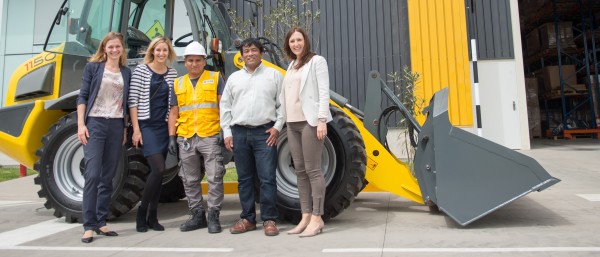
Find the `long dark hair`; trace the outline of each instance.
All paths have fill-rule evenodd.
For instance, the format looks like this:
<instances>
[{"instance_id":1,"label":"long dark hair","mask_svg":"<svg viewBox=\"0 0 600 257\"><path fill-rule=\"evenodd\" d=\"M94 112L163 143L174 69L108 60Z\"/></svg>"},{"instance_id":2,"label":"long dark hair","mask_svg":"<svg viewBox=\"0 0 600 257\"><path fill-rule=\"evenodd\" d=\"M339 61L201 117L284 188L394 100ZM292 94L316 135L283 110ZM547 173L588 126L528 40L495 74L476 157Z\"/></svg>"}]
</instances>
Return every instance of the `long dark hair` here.
<instances>
[{"instance_id":1,"label":"long dark hair","mask_svg":"<svg viewBox=\"0 0 600 257\"><path fill-rule=\"evenodd\" d=\"M310 61L313 56L316 55L311 49L311 44L308 35L305 30L300 27L292 27L287 33L285 38L284 47L284 51L287 57L292 60L295 60L295 64L294 68L298 69L300 68ZM293 53L289 44L289 41L293 33L300 32L304 39L304 46L302 50L301 57L300 59Z\"/></svg>"}]
</instances>

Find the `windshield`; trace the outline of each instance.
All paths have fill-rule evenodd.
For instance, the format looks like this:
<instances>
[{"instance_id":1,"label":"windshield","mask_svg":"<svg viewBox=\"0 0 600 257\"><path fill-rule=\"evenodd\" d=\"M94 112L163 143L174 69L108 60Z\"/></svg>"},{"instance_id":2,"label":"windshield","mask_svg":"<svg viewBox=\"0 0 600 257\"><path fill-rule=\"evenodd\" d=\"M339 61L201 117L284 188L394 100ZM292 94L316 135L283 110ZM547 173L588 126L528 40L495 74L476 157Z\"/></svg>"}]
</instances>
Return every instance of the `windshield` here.
<instances>
[{"instance_id":1,"label":"windshield","mask_svg":"<svg viewBox=\"0 0 600 257\"><path fill-rule=\"evenodd\" d=\"M130 9L130 14L128 24L130 28L132 27L142 32L150 39L157 37L165 36L166 14L166 0L148 0L143 2L143 6L141 6L132 2ZM143 12L139 12L141 8L143 8Z\"/></svg>"},{"instance_id":2,"label":"windshield","mask_svg":"<svg viewBox=\"0 0 600 257\"><path fill-rule=\"evenodd\" d=\"M216 4L209 3L205 0L196 0L197 5L203 15L200 17L198 26L200 30L204 30L206 34L206 38L204 40L208 39L217 38L221 41L221 45L219 51L227 50L231 45L231 37L229 31L229 27L226 22L221 11ZM214 32L210 30L211 24Z\"/></svg>"},{"instance_id":3,"label":"windshield","mask_svg":"<svg viewBox=\"0 0 600 257\"><path fill-rule=\"evenodd\" d=\"M123 6L124 0L107 1L103 0L65 0L64 7L59 12L46 42L44 50L52 52L63 53L71 55L87 57L95 53L102 38L110 31L116 31L129 34L126 43L128 58L140 58L144 49L155 36L166 36L184 42L191 42L192 36L191 21L196 21L199 32L192 34L208 49L210 40L217 37L220 41L219 53L231 47L231 37L229 33L229 28L218 5L208 0L159 0L131 1L128 8L128 16L121 21L121 12L125 6ZM175 47L177 54L182 54L184 46ZM184 3L189 1L193 10L189 12ZM121 30L121 24L127 22L127 32ZM167 12L171 12L173 20L168 20ZM193 20L189 15L195 16Z\"/></svg>"},{"instance_id":4,"label":"windshield","mask_svg":"<svg viewBox=\"0 0 600 257\"><path fill-rule=\"evenodd\" d=\"M118 13L121 9L123 0L110 1L96 0L80 1L82 0L66 0L64 6L59 12L58 17L54 22L50 35L48 37L44 50L53 52L66 53L74 55L89 56L95 52L102 38L110 31L118 31L119 21L119 17Z\"/></svg>"}]
</instances>

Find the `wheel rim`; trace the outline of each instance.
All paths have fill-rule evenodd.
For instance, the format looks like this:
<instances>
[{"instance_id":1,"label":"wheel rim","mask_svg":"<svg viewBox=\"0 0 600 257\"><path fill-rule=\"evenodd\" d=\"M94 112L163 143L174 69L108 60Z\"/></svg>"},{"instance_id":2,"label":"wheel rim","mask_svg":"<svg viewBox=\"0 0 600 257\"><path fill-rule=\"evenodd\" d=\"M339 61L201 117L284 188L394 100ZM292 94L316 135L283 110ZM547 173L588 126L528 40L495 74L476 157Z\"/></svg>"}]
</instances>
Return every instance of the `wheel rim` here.
<instances>
[{"instance_id":1,"label":"wheel rim","mask_svg":"<svg viewBox=\"0 0 600 257\"><path fill-rule=\"evenodd\" d=\"M163 172L162 183L163 185L168 183L169 182L176 176L178 176L178 173L179 169L177 156L169 154L168 154L166 158L165 163L166 169L164 173Z\"/></svg>"},{"instance_id":2,"label":"wheel rim","mask_svg":"<svg viewBox=\"0 0 600 257\"><path fill-rule=\"evenodd\" d=\"M277 177L276 175L278 192L290 198L299 198L297 186L297 179L287 139L287 133L281 133L285 135L280 136L280 143L278 147L278 158ZM333 145L327 137L324 141L324 146L322 156L321 172L323 172L326 186L330 184L334 177L336 168L336 154Z\"/></svg>"},{"instance_id":3,"label":"wheel rim","mask_svg":"<svg viewBox=\"0 0 600 257\"><path fill-rule=\"evenodd\" d=\"M168 183L169 182L178 175L178 171L179 171L178 167L173 167L175 168L167 169L163 175L162 179L162 183L163 185Z\"/></svg>"},{"instance_id":4,"label":"wheel rim","mask_svg":"<svg viewBox=\"0 0 600 257\"><path fill-rule=\"evenodd\" d=\"M76 134L74 134L66 139L60 146L55 156L53 164L54 178L58 187L63 194L73 200L78 201L82 201L83 197L84 178L83 175L83 164L82 164L84 153L82 144L79 141Z\"/></svg>"}]
</instances>

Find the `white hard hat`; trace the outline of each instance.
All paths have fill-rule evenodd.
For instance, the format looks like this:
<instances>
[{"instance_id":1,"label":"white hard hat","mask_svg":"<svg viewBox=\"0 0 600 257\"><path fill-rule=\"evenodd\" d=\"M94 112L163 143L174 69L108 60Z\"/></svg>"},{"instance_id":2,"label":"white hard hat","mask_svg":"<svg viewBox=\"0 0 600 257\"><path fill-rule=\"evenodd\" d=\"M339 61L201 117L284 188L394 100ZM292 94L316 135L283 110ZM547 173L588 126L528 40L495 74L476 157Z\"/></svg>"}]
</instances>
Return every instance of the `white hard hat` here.
<instances>
[{"instance_id":1,"label":"white hard hat","mask_svg":"<svg viewBox=\"0 0 600 257\"><path fill-rule=\"evenodd\" d=\"M198 55L206 57L207 55L204 47L199 43L195 41L187 45L184 52L184 56L191 55Z\"/></svg>"}]
</instances>

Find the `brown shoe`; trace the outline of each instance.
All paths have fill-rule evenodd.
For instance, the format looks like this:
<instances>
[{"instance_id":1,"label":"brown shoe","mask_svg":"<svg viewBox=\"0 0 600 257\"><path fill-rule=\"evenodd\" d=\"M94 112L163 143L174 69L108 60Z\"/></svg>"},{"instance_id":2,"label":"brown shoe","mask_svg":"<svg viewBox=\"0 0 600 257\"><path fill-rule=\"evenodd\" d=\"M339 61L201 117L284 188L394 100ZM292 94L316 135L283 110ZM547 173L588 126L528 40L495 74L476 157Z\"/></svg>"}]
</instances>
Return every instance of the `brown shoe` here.
<instances>
[{"instance_id":1,"label":"brown shoe","mask_svg":"<svg viewBox=\"0 0 600 257\"><path fill-rule=\"evenodd\" d=\"M244 232L255 230L257 225L250 222L246 219L240 219L231 227L230 228L230 233L235 234L246 233Z\"/></svg>"},{"instance_id":2,"label":"brown shoe","mask_svg":"<svg viewBox=\"0 0 600 257\"><path fill-rule=\"evenodd\" d=\"M263 229L266 236L275 236L279 234L279 231L274 220L268 220L263 223Z\"/></svg>"}]
</instances>

